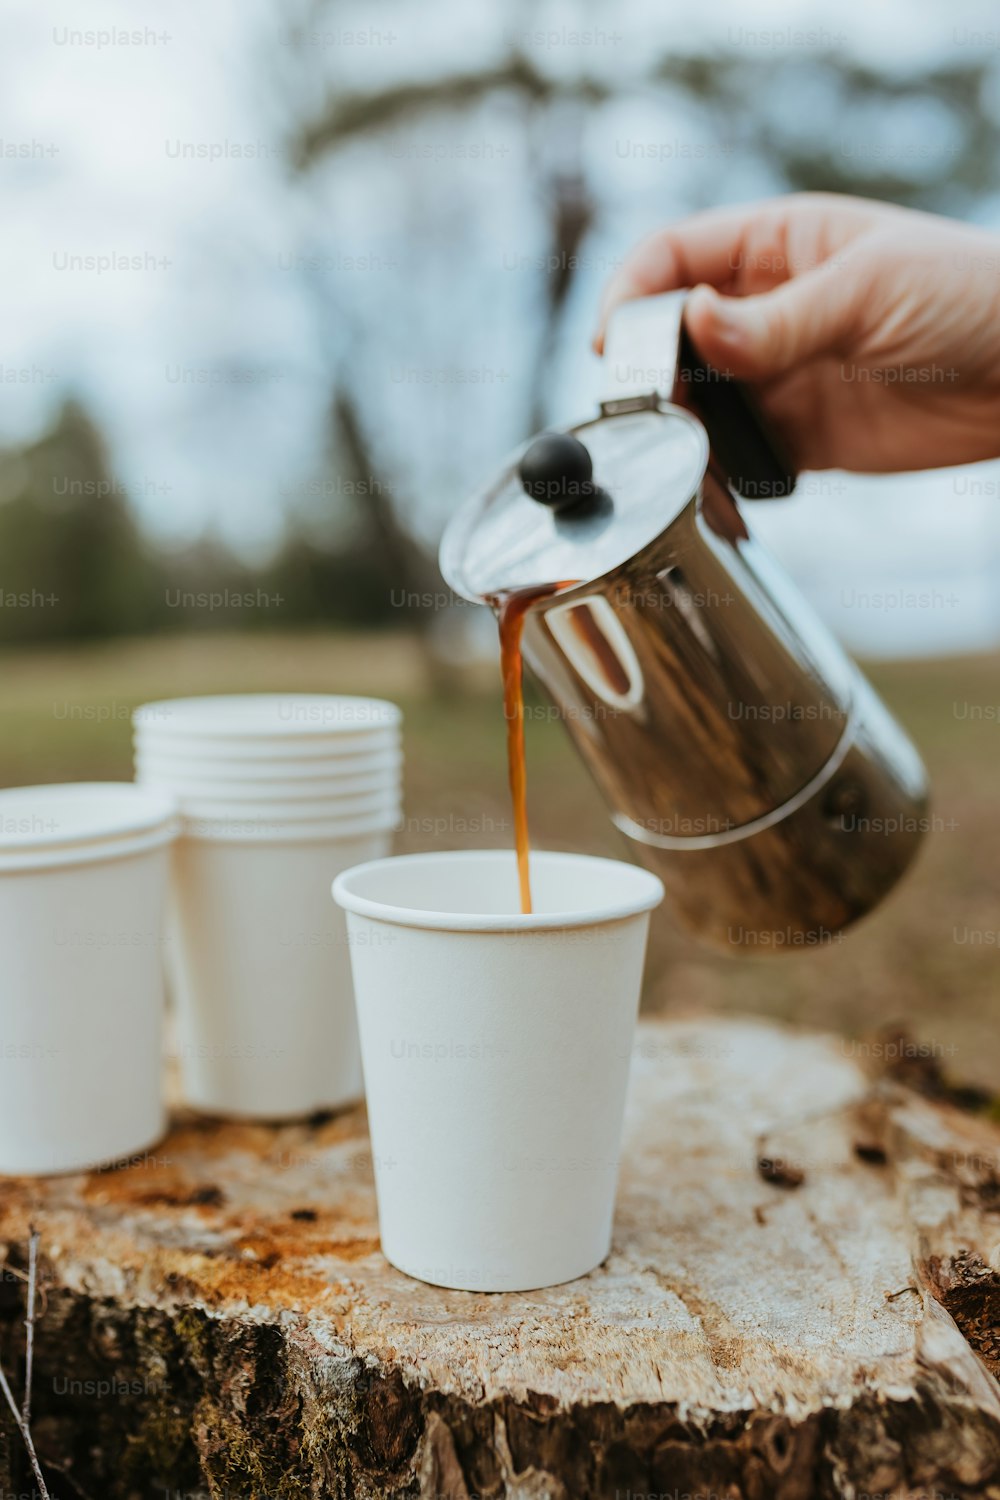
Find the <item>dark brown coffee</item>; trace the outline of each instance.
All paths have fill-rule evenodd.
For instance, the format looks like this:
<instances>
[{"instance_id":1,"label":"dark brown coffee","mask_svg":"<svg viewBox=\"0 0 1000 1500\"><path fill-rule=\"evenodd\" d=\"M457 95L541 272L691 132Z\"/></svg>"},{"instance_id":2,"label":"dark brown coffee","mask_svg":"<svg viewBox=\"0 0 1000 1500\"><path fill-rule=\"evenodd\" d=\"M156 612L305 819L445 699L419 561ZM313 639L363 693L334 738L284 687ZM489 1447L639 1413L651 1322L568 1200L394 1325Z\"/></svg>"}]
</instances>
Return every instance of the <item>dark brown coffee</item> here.
<instances>
[{"instance_id":1,"label":"dark brown coffee","mask_svg":"<svg viewBox=\"0 0 1000 1500\"><path fill-rule=\"evenodd\" d=\"M524 727L522 637L525 616L531 605L573 585L572 581L538 585L501 592L488 600L498 615L501 667L507 735L508 768L522 913L532 913L529 860L530 848L527 811L527 786Z\"/></svg>"}]
</instances>

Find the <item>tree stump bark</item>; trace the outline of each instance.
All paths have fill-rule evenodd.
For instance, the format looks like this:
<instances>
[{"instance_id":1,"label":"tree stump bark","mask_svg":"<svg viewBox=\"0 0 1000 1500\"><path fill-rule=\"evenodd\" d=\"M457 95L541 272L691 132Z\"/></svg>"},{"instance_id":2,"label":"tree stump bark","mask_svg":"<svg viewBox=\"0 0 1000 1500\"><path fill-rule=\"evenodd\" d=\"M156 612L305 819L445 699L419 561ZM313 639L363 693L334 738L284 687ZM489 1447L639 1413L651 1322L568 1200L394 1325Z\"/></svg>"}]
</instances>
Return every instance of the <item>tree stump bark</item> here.
<instances>
[{"instance_id":1,"label":"tree stump bark","mask_svg":"<svg viewBox=\"0 0 1000 1500\"><path fill-rule=\"evenodd\" d=\"M950 1101L933 1072L914 1088L871 1066L852 1044L745 1020L643 1025L635 1052L613 1252L601 1270L572 1284L527 1295L462 1294L427 1287L392 1270L381 1257L363 1110L282 1128L216 1123L181 1114L159 1149L117 1171L0 1185L2 1362L16 1389L23 1376L24 1261L30 1223L41 1231L41 1293L36 1340L32 1431L58 1500L144 1496L395 1497L635 1500L652 1495L798 1500L828 1497L1000 1496L1000 1129ZM17 1434L8 1422L0 1446L3 1494L32 1493Z\"/></svg>"}]
</instances>

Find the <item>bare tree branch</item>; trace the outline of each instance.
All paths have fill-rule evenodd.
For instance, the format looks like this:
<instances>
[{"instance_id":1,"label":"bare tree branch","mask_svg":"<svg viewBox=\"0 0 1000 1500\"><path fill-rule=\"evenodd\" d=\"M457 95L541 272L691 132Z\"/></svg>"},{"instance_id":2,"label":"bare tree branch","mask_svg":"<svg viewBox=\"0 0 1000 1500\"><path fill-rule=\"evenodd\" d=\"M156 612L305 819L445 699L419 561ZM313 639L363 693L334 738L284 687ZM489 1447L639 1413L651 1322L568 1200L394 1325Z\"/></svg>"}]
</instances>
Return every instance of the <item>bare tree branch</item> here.
<instances>
[{"instance_id":1,"label":"bare tree branch","mask_svg":"<svg viewBox=\"0 0 1000 1500\"><path fill-rule=\"evenodd\" d=\"M315 121L304 126L293 144L292 155L295 165L301 169L308 167L334 145L358 133L392 125L401 119L410 118L425 109L460 108L501 89L515 90L535 100L545 101L556 92L556 85L544 76L524 57L517 55L495 68L471 74L458 74L421 83L405 84L376 93L338 94ZM561 94L584 92L589 96L604 97L607 90L589 81L584 84L558 88Z\"/></svg>"},{"instance_id":2,"label":"bare tree branch","mask_svg":"<svg viewBox=\"0 0 1000 1500\"><path fill-rule=\"evenodd\" d=\"M25 1325L26 1329L26 1347L25 1384L22 1408L22 1419L25 1429L30 1426L33 1368L34 1340L38 1245L40 1236L38 1232L31 1226L29 1237L29 1259Z\"/></svg>"},{"instance_id":3,"label":"bare tree branch","mask_svg":"<svg viewBox=\"0 0 1000 1500\"><path fill-rule=\"evenodd\" d=\"M18 1407L2 1367L0 1365L0 1388L6 1400L26 1448L38 1488L41 1500L52 1500L44 1479L30 1432Z\"/></svg>"}]
</instances>

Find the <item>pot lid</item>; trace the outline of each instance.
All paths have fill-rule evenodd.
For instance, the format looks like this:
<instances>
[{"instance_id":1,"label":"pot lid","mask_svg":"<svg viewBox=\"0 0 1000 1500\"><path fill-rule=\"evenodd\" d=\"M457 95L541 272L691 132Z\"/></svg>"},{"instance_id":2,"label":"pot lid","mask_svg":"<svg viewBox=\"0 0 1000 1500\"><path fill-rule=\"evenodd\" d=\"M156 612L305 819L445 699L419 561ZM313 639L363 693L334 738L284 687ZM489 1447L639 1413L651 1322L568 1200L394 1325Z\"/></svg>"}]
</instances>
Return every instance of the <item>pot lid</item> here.
<instances>
[{"instance_id":1,"label":"pot lid","mask_svg":"<svg viewBox=\"0 0 1000 1500\"><path fill-rule=\"evenodd\" d=\"M630 409L602 416L562 433L545 433L518 450L493 484L461 507L448 525L440 549L440 566L447 583L461 596L478 603L511 589L558 582L590 582L620 565L658 537L698 491L708 462L708 439L701 422L684 410L651 396Z\"/></svg>"}]
</instances>

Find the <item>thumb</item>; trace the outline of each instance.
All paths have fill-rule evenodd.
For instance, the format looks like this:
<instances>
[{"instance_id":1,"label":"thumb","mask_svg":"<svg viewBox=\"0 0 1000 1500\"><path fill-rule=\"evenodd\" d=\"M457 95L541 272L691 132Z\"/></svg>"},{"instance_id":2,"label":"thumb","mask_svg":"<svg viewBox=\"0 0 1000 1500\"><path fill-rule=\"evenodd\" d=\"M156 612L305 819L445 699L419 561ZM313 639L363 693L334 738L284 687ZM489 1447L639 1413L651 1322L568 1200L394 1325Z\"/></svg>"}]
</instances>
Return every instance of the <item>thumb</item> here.
<instances>
[{"instance_id":1,"label":"thumb","mask_svg":"<svg viewBox=\"0 0 1000 1500\"><path fill-rule=\"evenodd\" d=\"M743 297L723 297L707 285L698 286L688 298L684 321L699 354L711 365L738 378L758 380L776 376L817 357L836 351L852 333L861 299L859 283L842 268L825 265L804 273L765 293Z\"/></svg>"}]
</instances>

